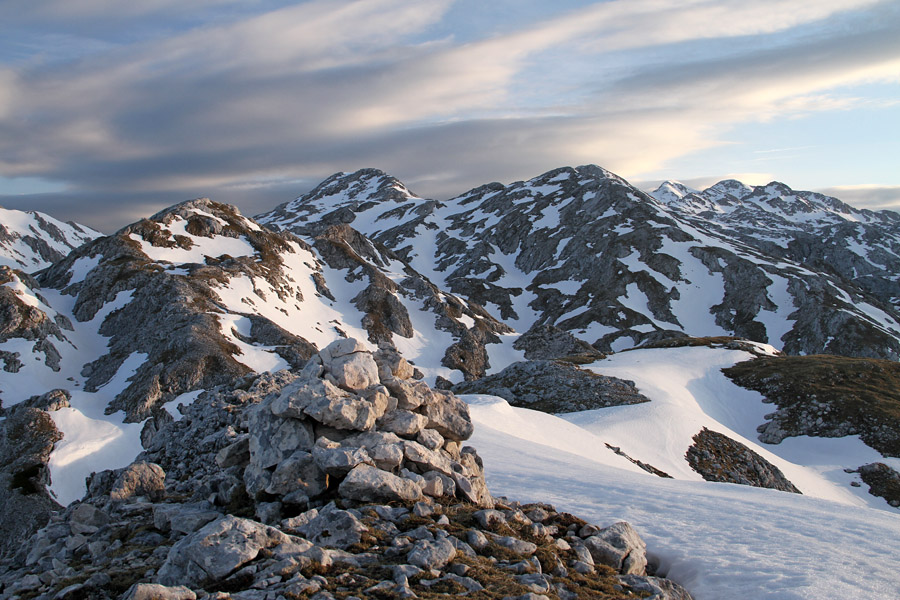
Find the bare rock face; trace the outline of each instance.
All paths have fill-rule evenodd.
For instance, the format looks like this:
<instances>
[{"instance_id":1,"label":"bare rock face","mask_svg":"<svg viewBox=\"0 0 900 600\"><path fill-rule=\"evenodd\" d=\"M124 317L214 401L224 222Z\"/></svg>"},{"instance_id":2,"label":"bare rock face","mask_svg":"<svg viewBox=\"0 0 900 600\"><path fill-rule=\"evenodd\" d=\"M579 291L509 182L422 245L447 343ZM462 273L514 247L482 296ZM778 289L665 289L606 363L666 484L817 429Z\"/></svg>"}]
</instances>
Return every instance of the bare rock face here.
<instances>
[{"instance_id":1,"label":"bare rock face","mask_svg":"<svg viewBox=\"0 0 900 600\"><path fill-rule=\"evenodd\" d=\"M605 564L624 574L642 575L646 573L647 560L646 555L646 545L631 525L626 522L620 522L601 530L586 539L584 543L596 564Z\"/></svg>"},{"instance_id":2,"label":"bare rock face","mask_svg":"<svg viewBox=\"0 0 900 600\"><path fill-rule=\"evenodd\" d=\"M488 394L500 396L515 406L552 413L561 413L648 402L648 398L639 393L633 382L598 374L567 362L536 360L514 363L502 371L475 381L456 384L453 389L457 394ZM602 368L602 362L596 366Z\"/></svg>"},{"instance_id":3,"label":"bare rock face","mask_svg":"<svg viewBox=\"0 0 900 600\"><path fill-rule=\"evenodd\" d=\"M5 409L0 409L0 415L6 418L0 420L0 557L13 554L20 550L20 542L48 523L51 511L60 508L47 489L50 483L50 473L47 467L54 444L63 438L63 434L57 429L49 413L38 406L45 408L52 403L48 398L58 396L54 391ZM62 398L67 402L68 396L63 393Z\"/></svg>"},{"instance_id":4,"label":"bare rock face","mask_svg":"<svg viewBox=\"0 0 900 600\"><path fill-rule=\"evenodd\" d=\"M277 234L254 225L233 207L203 199L182 203L81 247L40 274L40 284L75 297L73 315L77 321L89 321L106 309L99 333L110 338L109 351L83 366L87 392L106 384L134 352L148 356L108 408L109 412L124 410L129 421L141 421L155 412L158 406L187 391L235 382L253 370L242 361L238 342L265 346L292 366L299 367L317 350L315 346L254 311L250 303L239 309L224 307L220 293L235 278L250 281L256 290L266 289L283 299L302 302L284 269L289 255L309 251L309 246L289 234ZM225 253L213 257L203 244L207 241L241 251L240 257ZM248 321L250 332L229 331L223 324L234 315ZM312 278L318 274L315 264L309 266Z\"/></svg>"},{"instance_id":5,"label":"bare rock face","mask_svg":"<svg viewBox=\"0 0 900 600\"><path fill-rule=\"evenodd\" d=\"M726 482L780 490L795 493L801 493L783 474L779 469L757 453L738 442L722 434L704 428L693 437L694 443L687 451L686 458L693 470L701 474L706 481Z\"/></svg>"},{"instance_id":6,"label":"bare rock face","mask_svg":"<svg viewBox=\"0 0 900 600\"><path fill-rule=\"evenodd\" d=\"M60 371L60 353L55 345L67 340L62 328L71 329L71 324L59 314L54 319L40 307L25 299L15 286L23 286L36 299L40 299L39 286L35 280L25 273L0 264L0 343L13 339L21 339L31 343L32 353L38 356L43 355L43 362L54 371ZM4 372L17 373L23 365L23 356L18 352L0 351L0 358ZM8 399L6 402L17 401L22 399Z\"/></svg>"},{"instance_id":7,"label":"bare rock face","mask_svg":"<svg viewBox=\"0 0 900 600\"><path fill-rule=\"evenodd\" d=\"M342 496L349 499L367 502L414 501L421 499L423 495L423 491L415 482L368 465L360 464L354 468L340 484L339 491Z\"/></svg>"},{"instance_id":8,"label":"bare rock face","mask_svg":"<svg viewBox=\"0 0 900 600\"><path fill-rule=\"evenodd\" d=\"M476 379L484 374L489 365L485 344L500 342L497 334L511 333L512 329L493 317L478 304L461 300L455 296L442 291L401 256L381 244L370 239L344 222L323 229L316 226L315 247L330 267L347 271L347 280L363 280L369 283L353 300L357 308L364 313L362 324L368 333L371 342L393 349L393 335L411 339L414 331L409 311L402 300L421 302L434 316L437 328L449 333L457 340L446 349L442 364L450 368L460 370L466 379ZM403 271L404 278L398 282L388 276L390 267ZM305 225L291 230L300 233L309 231L309 227Z\"/></svg>"}]
</instances>

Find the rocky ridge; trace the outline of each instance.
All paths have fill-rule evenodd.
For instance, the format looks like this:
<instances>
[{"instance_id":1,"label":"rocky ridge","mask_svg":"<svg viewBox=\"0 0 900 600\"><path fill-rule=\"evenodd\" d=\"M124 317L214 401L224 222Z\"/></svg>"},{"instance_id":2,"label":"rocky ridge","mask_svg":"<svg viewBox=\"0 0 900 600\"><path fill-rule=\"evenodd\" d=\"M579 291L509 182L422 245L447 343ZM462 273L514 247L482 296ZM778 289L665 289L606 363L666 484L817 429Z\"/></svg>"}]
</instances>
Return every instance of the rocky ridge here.
<instances>
[{"instance_id":1,"label":"rocky ridge","mask_svg":"<svg viewBox=\"0 0 900 600\"><path fill-rule=\"evenodd\" d=\"M247 373L302 366L311 355L335 339L350 335L403 350L412 361L428 339L428 356L417 364L432 380L438 375L457 380L482 376L490 365L485 347L512 331L480 307L443 291L388 250L343 225L323 229L310 245L289 233L277 233L259 226L230 206L200 199L183 203L78 248L33 279L6 266L0 275L4 314L0 328L0 360L5 371L16 374L3 389L4 403L16 403L33 394L29 382L48 381L51 387L81 388L94 394L116 377L128 378L127 384L108 405L108 412L124 411L128 421L142 421L182 394L236 381ZM25 345L41 362L28 362Z\"/></svg>"},{"instance_id":2,"label":"rocky ridge","mask_svg":"<svg viewBox=\"0 0 900 600\"><path fill-rule=\"evenodd\" d=\"M782 226L795 251L784 252L775 241L752 243L752 228L726 227L690 203L657 201L608 171L592 165L554 170L530 180L506 185L491 183L441 203L419 198L390 176L372 169L333 176L315 190L260 217L260 221L304 234L313 222L339 220L393 250L438 285L484 307L523 333L535 325L552 325L587 340L602 353L679 334L735 336L775 345L792 354L826 353L889 358L900 356L900 320L891 299L898 297L896 277L887 268L872 266L890 258L899 223L895 214L853 212L836 202L821 200L779 184L753 190L733 182L723 182L707 202L726 203L733 193L793 216L788 220L769 210L772 232ZM825 239L836 240L843 226L862 228L843 244L847 260L828 255L821 234L829 226ZM745 212L736 211L733 216L738 223ZM839 269L827 268L830 263L845 265Z\"/></svg>"},{"instance_id":3,"label":"rocky ridge","mask_svg":"<svg viewBox=\"0 0 900 600\"><path fill-rule=\"evenodd\" d=\"M672 182L663 183L652 195L660 201L723 235L731 236L772 256L785 258L818 272L834 274L876 297L885 304L897 307L900 300L896 293L897 269L900 265L900 215L891 211L858 210L835 198L812 192L793 190L783 183L772 182L764 186L749 186L728 179L700 192Z\"/></svg>"},{"instance_id":4,"label":"rocky ridge","mask_svg":"<svg viewBox=\"0 0 900 600\"><path fill-rule=\"evenodd\" d=\"M11 210L0 207L0 264L32 273L62 259L72 250L90 240L101 236L100 233L85 226L72 222L65 223L39 212Z\"/></svg>"},{"instance_id":5,"label":"rocky ridge","mask_svg":"<svg viewBox=\"0 0 900 600\"><path fill-rule=\"evenodd\" d=\"M477 452L461 445L472 431L465 405L450 394L409 379L413 368L389 348L372 353L355 339L335 341L312 358L301 371L246 376L237 387L221 386L181 409L181 420L152 419L144 428L145 453L127 468L93 474L85 498L54 514L47 525L0 562L0 598L199 598L274 600L278 598L423 597L469 596L475 598L617 598L650 593L661 599L688 599L690 594L672 582L649 575L646 545L626 522L601 528L541 504L523 505L489 495Z\"/></svg>"}]
</instances>

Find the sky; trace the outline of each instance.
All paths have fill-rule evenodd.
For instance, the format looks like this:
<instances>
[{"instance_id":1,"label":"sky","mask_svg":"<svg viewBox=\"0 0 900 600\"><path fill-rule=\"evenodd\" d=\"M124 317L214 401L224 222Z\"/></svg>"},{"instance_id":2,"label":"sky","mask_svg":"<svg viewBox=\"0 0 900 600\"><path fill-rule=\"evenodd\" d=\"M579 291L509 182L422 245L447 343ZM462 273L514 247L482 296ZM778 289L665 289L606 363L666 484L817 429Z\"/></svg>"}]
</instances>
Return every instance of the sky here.
<instances>
[{"instance_id":1,"label":"sky","mask_svg":"<svg viewBox=\"0 0 900 600\"><path fill-rule=\"evenodd\" d=\"M606 2L517 0L325 0L302 2L275 0L0 0L0 206L46 212L109 232L180 201L202 196L237 205L246 215L258 214L307 191L332 173L375 166L395 176L421 196L443 200L490 181L510 183L565 165L599 164L647 190L669 178L700 189L729 177L755 186L778 180L796 189L825 191L861 208L900 208L900 2L892 0L612 0Z\"/></svg>"}]
</instances>

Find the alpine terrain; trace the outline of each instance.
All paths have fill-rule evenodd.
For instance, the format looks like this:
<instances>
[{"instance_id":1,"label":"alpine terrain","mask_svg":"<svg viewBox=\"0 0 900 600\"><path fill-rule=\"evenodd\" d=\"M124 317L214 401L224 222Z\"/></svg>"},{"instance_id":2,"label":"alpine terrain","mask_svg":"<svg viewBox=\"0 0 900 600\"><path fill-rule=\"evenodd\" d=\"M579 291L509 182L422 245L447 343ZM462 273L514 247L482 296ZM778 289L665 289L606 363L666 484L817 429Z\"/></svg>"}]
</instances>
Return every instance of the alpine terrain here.
<instances>
[{"instance_id":1,"label":"alpine terrain","mask_svg":"<svg viewBox=\"0 0 900 600\"><path fill-rule=\"evenodd\" d=\"M0 210L0 599L83 599L495 598L895 598L900 582L894 558L900 515L900 214L856 209L834 198L773 183L755 188L730 179L701 191L670 181L648 194L607 170L594 165L556 169L528 181L487 184L447 200L422 199L394 177L374 169L334 174L308 193L254 218L208 198L182 202L108 236L42 214Z\"/></svg>"}]
</instances>

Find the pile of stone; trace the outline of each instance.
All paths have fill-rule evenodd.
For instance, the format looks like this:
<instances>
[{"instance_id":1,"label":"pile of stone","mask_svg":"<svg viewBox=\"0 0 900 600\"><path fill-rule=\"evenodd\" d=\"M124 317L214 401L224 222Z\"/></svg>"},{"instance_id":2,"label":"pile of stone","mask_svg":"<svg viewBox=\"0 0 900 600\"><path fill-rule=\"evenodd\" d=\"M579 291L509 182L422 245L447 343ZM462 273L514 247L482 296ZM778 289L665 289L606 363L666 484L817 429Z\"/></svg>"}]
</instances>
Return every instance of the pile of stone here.
<instances>
[{"instance_id":1,"label":"pile of stone","mask_svg":"<svg viewBox=\"0 0 900 600\"><path fill-rule=\"evenodd\" d=\"M128 468L93 474L84 499L53 515L48 525L26 542L15 559L0 562L0 599L96 599L331 600L337 598L540 598L621 597L633 594L676 600L690 597L674 583L648 575L644 542L626 522L602 529L546 505L523 505L489 495L480 459L473 449L460 445L473 432L466 405L452 394L433 389L413 377L414 367L387 348L372 353L356 340L340 340L322 351L299 373L263 374L232 389L209 392L181 410L180 420L162 417L147 423L143 438L147 451Z\"/></svg>"},{"instance_id":2,"label":"pile of stone","mask_svg":"<svg viewBox=\"0 0 900 600\"><path fill-rule=\"evenodd\" d=\"M482 506L493 504L485 483L481 461L473 448L460 446L474 432L466 404L449 392L431 389L426 383L412 379L415 369L391 349L383 348L373 354L358 340L346 339L333 343L311 359L295 380L247 411L248 435L222 450L216 460L223 466L247 456L249 461L244 472L247 493L260 504L260 516L279 514L285 505L307 507L321 498L337 497L358 501L417 501L425 498L457 497Z\"/></svg>"}]
</instances>

